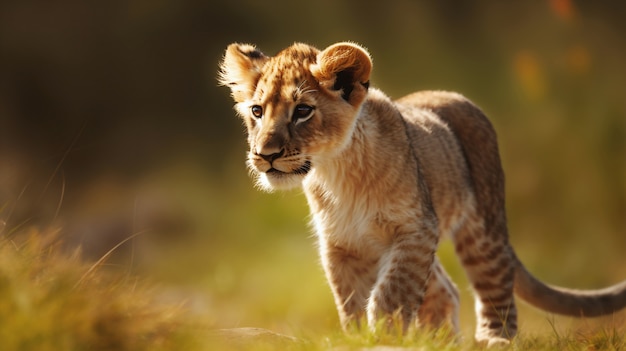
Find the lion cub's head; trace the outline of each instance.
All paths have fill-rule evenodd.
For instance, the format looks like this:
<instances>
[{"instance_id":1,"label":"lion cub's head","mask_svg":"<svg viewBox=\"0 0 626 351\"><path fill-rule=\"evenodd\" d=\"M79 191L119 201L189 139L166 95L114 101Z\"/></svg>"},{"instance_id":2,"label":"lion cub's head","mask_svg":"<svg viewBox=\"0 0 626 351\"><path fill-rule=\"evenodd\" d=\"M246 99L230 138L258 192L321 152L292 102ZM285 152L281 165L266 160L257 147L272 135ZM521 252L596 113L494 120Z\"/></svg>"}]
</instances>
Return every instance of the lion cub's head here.
<instances>
[{"instance_id":1,"label":"lion cub's head","mask_svg":"<svg viewBox=\"0 0 626 351\"><path fill-rule=\"evenodd\" d=\"M345 147L352 133L360 107L366 97L372 65L370 57L365 49L350 43L339 43L320 51L308 45L297 43L283 50L273 57L268 57L253 46L235 43L228 46L220 68L219 83L229 87L236 104L235 108L247 126L249 148L248 165L257 174L260 186L267 190L298 186L316 163L336 154Z\"/></svg>"}]
</instances>

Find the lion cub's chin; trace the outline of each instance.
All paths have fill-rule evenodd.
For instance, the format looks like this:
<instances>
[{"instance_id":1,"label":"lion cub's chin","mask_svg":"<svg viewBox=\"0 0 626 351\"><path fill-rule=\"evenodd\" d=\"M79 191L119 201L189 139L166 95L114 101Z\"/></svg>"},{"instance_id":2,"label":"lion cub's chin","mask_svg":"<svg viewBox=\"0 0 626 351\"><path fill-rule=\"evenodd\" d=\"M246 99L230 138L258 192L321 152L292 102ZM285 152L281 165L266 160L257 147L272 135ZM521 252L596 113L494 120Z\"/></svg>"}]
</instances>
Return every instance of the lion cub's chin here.
<instances>
[{"instance_id":1,"label":"lion cub's chin","mask_svg":"<svg viewBox=\"0 0 626 351\"><path fill-rule=\"evenodd\" d=\"M293 174L278 172L259 172L257 179L257 186L263 190L270 192L277 190L287 190L301 187L306 174Z\"/></svg>"}]
</instances>

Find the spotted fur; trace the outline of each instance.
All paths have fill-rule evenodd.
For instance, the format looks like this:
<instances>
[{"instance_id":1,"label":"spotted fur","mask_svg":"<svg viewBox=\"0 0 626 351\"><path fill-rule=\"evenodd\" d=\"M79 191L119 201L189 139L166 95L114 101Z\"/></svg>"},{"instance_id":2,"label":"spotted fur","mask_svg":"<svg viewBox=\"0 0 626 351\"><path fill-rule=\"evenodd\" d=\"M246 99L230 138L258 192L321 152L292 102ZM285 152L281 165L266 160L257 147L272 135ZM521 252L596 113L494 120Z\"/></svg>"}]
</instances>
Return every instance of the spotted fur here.
<instances>
[{"instance_id":1,"label":"spotted fur","mask_svg":"<svg viewBox=\"0 0 626 351\"><path fill-rule=\"evenodd\" d=\"M460 94L437 91L417 92L393 102L380 91L368 86L372 63L366 49L351 43L339 43L320 51L308 45L296 43L270 58L251 45L231 44L226 51L219 77L220 83L230 87L237 111L247 126L249 147L248 166L257 177L259 186L267 190L304 187L318 239L321 261L334 296L341 321L346 330L367 320L369 327L401 325L405 331L412 323L432 329L447 325L458 332L458 292L434 254L442 235L451 238L475 292L477 322L476 339L490 344L507 342L517 332L517 315L513 292L532 304L547 311L577 316L593 316L611 313L626 306L626 282L601 290L580 291L548 286L535 279L517 258L508 240L504 200L504 176L500 161L495 131L480 109Z\"/></svg>"}]
</instances>

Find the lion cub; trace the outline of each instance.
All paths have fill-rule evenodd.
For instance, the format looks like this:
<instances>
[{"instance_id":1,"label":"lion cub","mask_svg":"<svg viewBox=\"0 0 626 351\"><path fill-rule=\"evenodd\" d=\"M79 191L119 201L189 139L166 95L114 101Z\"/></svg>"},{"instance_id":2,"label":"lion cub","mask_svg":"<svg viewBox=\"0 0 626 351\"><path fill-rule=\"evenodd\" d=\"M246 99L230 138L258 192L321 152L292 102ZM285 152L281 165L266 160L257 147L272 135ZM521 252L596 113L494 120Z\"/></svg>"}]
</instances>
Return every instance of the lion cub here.
<instances>
[{"instance_id":1,"label":"lion cub","mask_svg":"<svg viewBox=\"0 0 626 351\"><path fill-rule=\"evenodd\" d=\"M434 328L447 325L458 331L458 292L434 254L441 236L451 238L475 292L477 322L476 339L490 344L507 342L517 331L517 314L513 294L546 311L576 316L594 316L611 313L626 306L626 282L599 291L576 291L545 285L530 274L518 259L508 240L505 210L504 178L494 129L479 108L459 94L439 91L418 92L394 101L369 85L372 62L366 49L351 43L339 43L322 50L298 42L270 58L251 45L233 44L227 48L221 67L219 81L230 88L239 114L247 126L249 148L248 163L262 189L271 190L302 186L307 197L319 243L320 256L344 329L364 318L372 329L379 320L399 320L405 330L411 323Z\"/></svg>"}]
</instances>

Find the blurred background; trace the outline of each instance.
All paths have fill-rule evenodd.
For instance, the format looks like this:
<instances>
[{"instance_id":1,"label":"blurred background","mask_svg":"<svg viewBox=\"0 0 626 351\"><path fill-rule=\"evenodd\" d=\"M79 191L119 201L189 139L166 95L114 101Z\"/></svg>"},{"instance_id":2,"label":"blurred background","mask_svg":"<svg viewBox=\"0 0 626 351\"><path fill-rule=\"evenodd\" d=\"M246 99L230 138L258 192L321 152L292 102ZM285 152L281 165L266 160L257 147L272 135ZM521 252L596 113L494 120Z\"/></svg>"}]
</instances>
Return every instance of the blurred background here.
<instances>
[{"instance_id":1,"label":"blurred background","mask_svg":"<svg viewBox=\"0 0 626 351\"><path fill-rule=\"evenodd\" d=\"M245 168L245 130L234 114L228 89L217 86L215 77L223 51L233 41L253 43L270 55L298 40L322 48L338 41L355 41L367 47L375 60L372 83L394 98L423 88L459 91L482 107L497 129L507 181L507 206L512 243L529 268L547 282L581 288L601 287L626 277L626 3L560 0L520 2L318 0L314 2L275 1L117 0L107 2L7 0L0 3L0 233L4 235L57 229L69 248L80 245L86 258L94 261L131 235L110 260L111 267L143 275L168 287L167 298L184 300L217 327L254 326L285 330L335 330L338 324L334 305L320 267L308 222L306 202L299 191L266 195L255 190ZM442 244L441 257L463 292L463 329L471 333L473 316L467 284L449 244ZM545 322L544 314L529 311L522 314L521 329L528 328L525 315L532 314Z\"/></svg>"}]
</instances>

